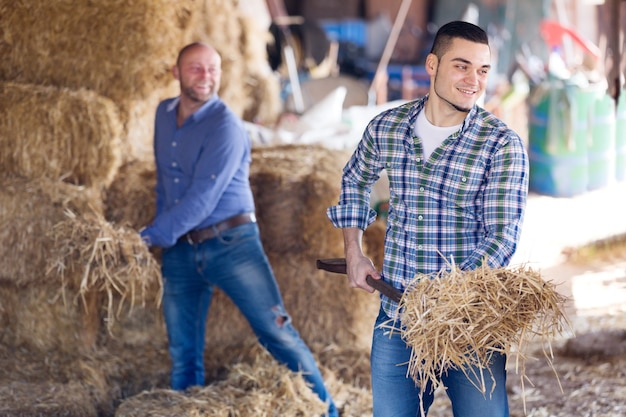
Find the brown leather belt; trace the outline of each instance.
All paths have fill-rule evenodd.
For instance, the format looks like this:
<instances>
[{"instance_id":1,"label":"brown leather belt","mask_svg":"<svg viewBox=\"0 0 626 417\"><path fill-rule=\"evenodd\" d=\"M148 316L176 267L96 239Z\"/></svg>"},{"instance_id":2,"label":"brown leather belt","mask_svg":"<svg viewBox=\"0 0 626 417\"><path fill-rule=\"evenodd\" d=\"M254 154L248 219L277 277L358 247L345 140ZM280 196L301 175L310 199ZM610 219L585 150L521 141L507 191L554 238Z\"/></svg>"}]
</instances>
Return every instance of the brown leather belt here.
<instances>
[{"instance_id":1,"label":"brown leather belt","mask_svg":"<svg viewBox=\"0 0 626 417\"><path fill-rule=\"evenodd\" d=\"M187 233L180 238L179 241L184 240L191 244L198 244L215 237L219 234L230 229L244 224L256 222L255 213L251 212L252 213L245 213L231 217L222 221L202 229L194 230Z\"/></svg>"}]
</instances>

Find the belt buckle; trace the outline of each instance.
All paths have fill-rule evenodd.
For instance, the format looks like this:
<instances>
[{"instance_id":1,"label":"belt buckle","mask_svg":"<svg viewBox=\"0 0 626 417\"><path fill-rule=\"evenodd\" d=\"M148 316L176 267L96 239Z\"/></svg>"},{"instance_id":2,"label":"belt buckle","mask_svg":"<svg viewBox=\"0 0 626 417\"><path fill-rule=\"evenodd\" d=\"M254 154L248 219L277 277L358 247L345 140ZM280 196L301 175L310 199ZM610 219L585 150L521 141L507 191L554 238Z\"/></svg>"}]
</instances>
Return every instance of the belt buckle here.
<instances>
[{"instance_id":1,"label":"belt buckle","mask_svg":"<svg viewBox=\"0 0 626 417\"><path fill-rule=\"evenodd\" d=\"M191 236L191 232L189 232L186 234L186 238L187 242L191 245L193 245L196 243L194 242L193 241Z\"/></svg>"}]
</instances>

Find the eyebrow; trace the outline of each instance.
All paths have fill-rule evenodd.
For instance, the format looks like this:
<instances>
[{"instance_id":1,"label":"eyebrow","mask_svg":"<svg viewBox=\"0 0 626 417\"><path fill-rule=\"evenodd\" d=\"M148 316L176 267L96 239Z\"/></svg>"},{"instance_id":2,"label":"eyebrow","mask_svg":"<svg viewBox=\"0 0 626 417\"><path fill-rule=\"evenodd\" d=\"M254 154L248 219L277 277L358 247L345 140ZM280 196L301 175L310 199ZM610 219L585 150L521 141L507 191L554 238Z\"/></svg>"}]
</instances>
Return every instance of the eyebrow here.
<instances>
[{"instance_id":1,"label":"eyebrow","mask_svg":"<svg viewBox=\"0 0 626 417\"><path fill-rule=\"evenodd\" d=\"M451 61L454 62L460 62L471 65L472 63L472 62L466 59L458 57L459 58L452 58ZM481 66L481 68L485 68L490 69L491 67L491 65L490 64L486 64Z\"/></svg>"}]
</instances>

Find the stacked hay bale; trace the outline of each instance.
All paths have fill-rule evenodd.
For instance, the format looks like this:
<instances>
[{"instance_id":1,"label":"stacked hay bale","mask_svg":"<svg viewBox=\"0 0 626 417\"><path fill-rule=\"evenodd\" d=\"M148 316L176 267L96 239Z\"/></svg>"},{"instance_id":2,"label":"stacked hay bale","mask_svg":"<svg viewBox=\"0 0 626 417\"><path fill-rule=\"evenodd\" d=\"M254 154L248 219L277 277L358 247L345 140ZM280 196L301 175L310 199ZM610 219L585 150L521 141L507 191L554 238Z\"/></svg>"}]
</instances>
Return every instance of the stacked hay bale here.
<instances>
[{"instance_id":1,"label":"stacked hay bale","mask_svg":"<svg viewBox=\"0 0 626 417\"><path fill-rule=\"evenodd\" d=\"M213 43L224 57L223 87L220 93L237 113L252 120L258 116L253 109L259 109L262 121L271 122L279 113L278 82L267 70L268 66L263 56L250 51L259 50L264 34L243 36L242 16L235 0L188 0L173 2L165 0L129 2L118 0L107 0L96 3L69 0L26 2L17 3L6 0L0 0L0 20L4 33L0 41L0 81L28 85L51 86L73 90L86 89L113 102L119 109L119 116L124 127L122 137L124 149L123 155L128 159L151 159L154 110L160 100L177 94L177 85L170 72L179 49L187 43L198 40ZM66 118L73 120L73 114L67 113ZM248 30L254 30L255 25L247 25ZM14 114L8 112L9 120L13 120ZM267 92L266 96L259 97L259 92Z\"/></svg>"},{"instance_id":2,"label":"stacked hay bale","mask_svg":"<svg viewBox=\"0 0 626 417\"><path fill-rule=\"evenodd\" d=\"M0 309L4 326L1 341L8 346L27 346L42 350L56 350L71 352L94 348L103 323L112 326L119 312L143 303L149 298L156 299L160 288L158 265L136 232L111 226L104 218L101 198L93 188L81 187L43 178L33 180L10 178L0 180L0 199L3 209L0 213L0 233L4 256L0 258L0 290L3 294Z\"/></svg>"},{"instance_id":3,"label":"stacked hay bale","mask_svg":"<svg viewBox=\"0 0 626 417\"><path fill-rule=\"evenodd\" d=\"M148 119L158 99L175 91L168 69L177 51L190 34L195 0L187 0L173 3L163 0L128 3L120 0L108 0L97 4L88 2L77 3L70 0L18 3L2 0L0 4L0 13L4 34L0 47L0 53L4 58L0 66L0 80L29 85L51 86L73 90L88 89L95 95L111 100L119 109L120 118L125 129L122 136L124 149L123 156L139 156L150 149L149 137L141 130L153 124ZM69 120L74 120L74 114L68 113L63 116ZM9 112L10 119L17 116Z\"/></svg>"},{"instance_id":4,"label":"stacked hay bale","mask_svg":"<svg viewBox=\"0 0 626 417\"><path fill-rule=\"evenodd\" d=\"M240 14L236 0L163 0L80 2L67 0L16 3L0 0L0 52L4 58L0 63L0 110L5 116L0 121L0 163L4 168L0 181L0 323L0 364L6 371L0 379L0 401L9 415L60 415L112 415L116 402L145 390L168 387L167 341L159 309L160 281L157 251L149 252L136 232L154 217L154 174L152 140L155 108L160 100L179 93L170 71L179 48L195 40L211 42L222 54L225 67L220 95L242 118L272 124L281 109L277 82L269 72L264 58L265 34L250 33L256 27ZM369 333L365 328L377 298L351 290L346 281L315 270L315 258L342 256L340 231L333 230L325 217L325 209L337 199L341 169L347 157L322 150L292 148L257 151L252 176L262 232L288 308L306 339L320 346L356 345L364 358ZM212 306L207 351L207 379L223 378L224 367L240 360L233 353L252 333L232 303L219 293ZM278 200L289 200L284 225L277 224L273 215ZM59 395L48 402L52 392Z\"/></svg>"},{"instance_id":5,"label":"stacked hay bale","mask_svg":"<svg viewBox=\"0 0 626 417\"><path fill-rule=\"evenodd\" d=\"M343 346L368 350L373 320L377 312L378 300L376 296L349 288L346 276L336 276L316 269L316 259L343 256L343 241L341 231L333 227L326 215L326 209L337 202L342 169L350 155L346 152L339 152L319 146L280 145L278 146L253 148L250 179L255 199L257 216L264 246L282 291L286 307L306 342ZM153 215L153 209L133 210L145 205L148 198L153 199L154 169L145 164L132 164L122 168L118 177L108 189L106 200L110 205L106 210L114 215L116 221L141 227L148 224ZM225 345L237 346L252 334L247 322L227 297L217 290L209 313L207 347L209 351ZM374 258L379 259L384 228L373 227L365 232L364 246Z\"/></svg>"},{"instance_id":6,"label":"stacked hay bale","mask_svg":"<svg viewBox=\"0 0 626 417\"><path fill-rule=\"evenodd\" d=\"M45 178L30 179L9 177L0 179L0 231L1 245L0 270L0 365L3 370L0 380L0 399L3 415L32 415L35 409L40 416L55 415L78 416L100 415L100 409L112 409L116 394L107 383L109 376L97 362L87 359L108 334L106 328L112 326L118 316L148 301L152 293L151 309L156 310L155 295L159 293L160 283L157 263L139 239L137 233L114 227L104 220L101 194L94 188L73 185Z\"/></svg>"},{"instance_id":7,"label":"stacked hay bale","mask_svg":"<svg viewBox=\"0 0 626 417\"><path fill-rule=\"evenodd\" d=\"M9 81L0 83L0 95L3 99L0 103L0 113L7 116L0 119L0 145L4 150L0 157L0 163L3 167L3 175L20 176L28 178L44 178L62 179L71 183L103 188L111 183L121 163L122 156L121 145L123 128L118 108L111 100L85 89L73 90L66 88L17 83Z\"/></svg>"},{"instance_id":8,"label":"stacked hay bale","mask_svg":"<svg viewBox=\"0 0 626 417\"><path fill-rule=\"evenodd\" d=\"M260 148L253 153L254 163L251 169L251 182L255 196L259 221L263 242L284 294L285 302L303 336L310 342L320 342L368 349L371 335L371 326L377 312L378 298L363 291L357 291L349 287L347 277L337 276L317 270L316 259L343 257L343 240L341 231L333 227L326 215L326 209L338 201L342 169L349 157L350 153L330 150L320 146L307 146L285 145L276 147ZM366 252L368 247L366 238L365 243Z\"/></svg>"}]
</instances>

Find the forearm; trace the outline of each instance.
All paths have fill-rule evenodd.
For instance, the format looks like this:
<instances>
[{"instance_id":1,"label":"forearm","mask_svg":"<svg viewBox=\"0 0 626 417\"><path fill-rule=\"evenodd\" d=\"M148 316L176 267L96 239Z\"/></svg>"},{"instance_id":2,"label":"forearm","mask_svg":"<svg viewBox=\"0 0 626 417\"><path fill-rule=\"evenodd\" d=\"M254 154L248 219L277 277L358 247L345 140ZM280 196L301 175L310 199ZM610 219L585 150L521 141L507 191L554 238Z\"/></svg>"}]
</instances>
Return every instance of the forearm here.
<instances>
[{"instance_id":1,"label":"forearm","mask_svg":"<svg viewBox=\"0 0 626 417\"><path fill-rule=\"evenodd\" d=\"M375 269L371 260L364 255L362 248L362 242L363 230L357 228L352 227L342 229L344 241L344 250L346 258L347 272L351 288L361 288L371 293L375 290L367 284L366 277L369 275L376 279L380 278L379 272Z\"/></svg>"}]
</instances>

